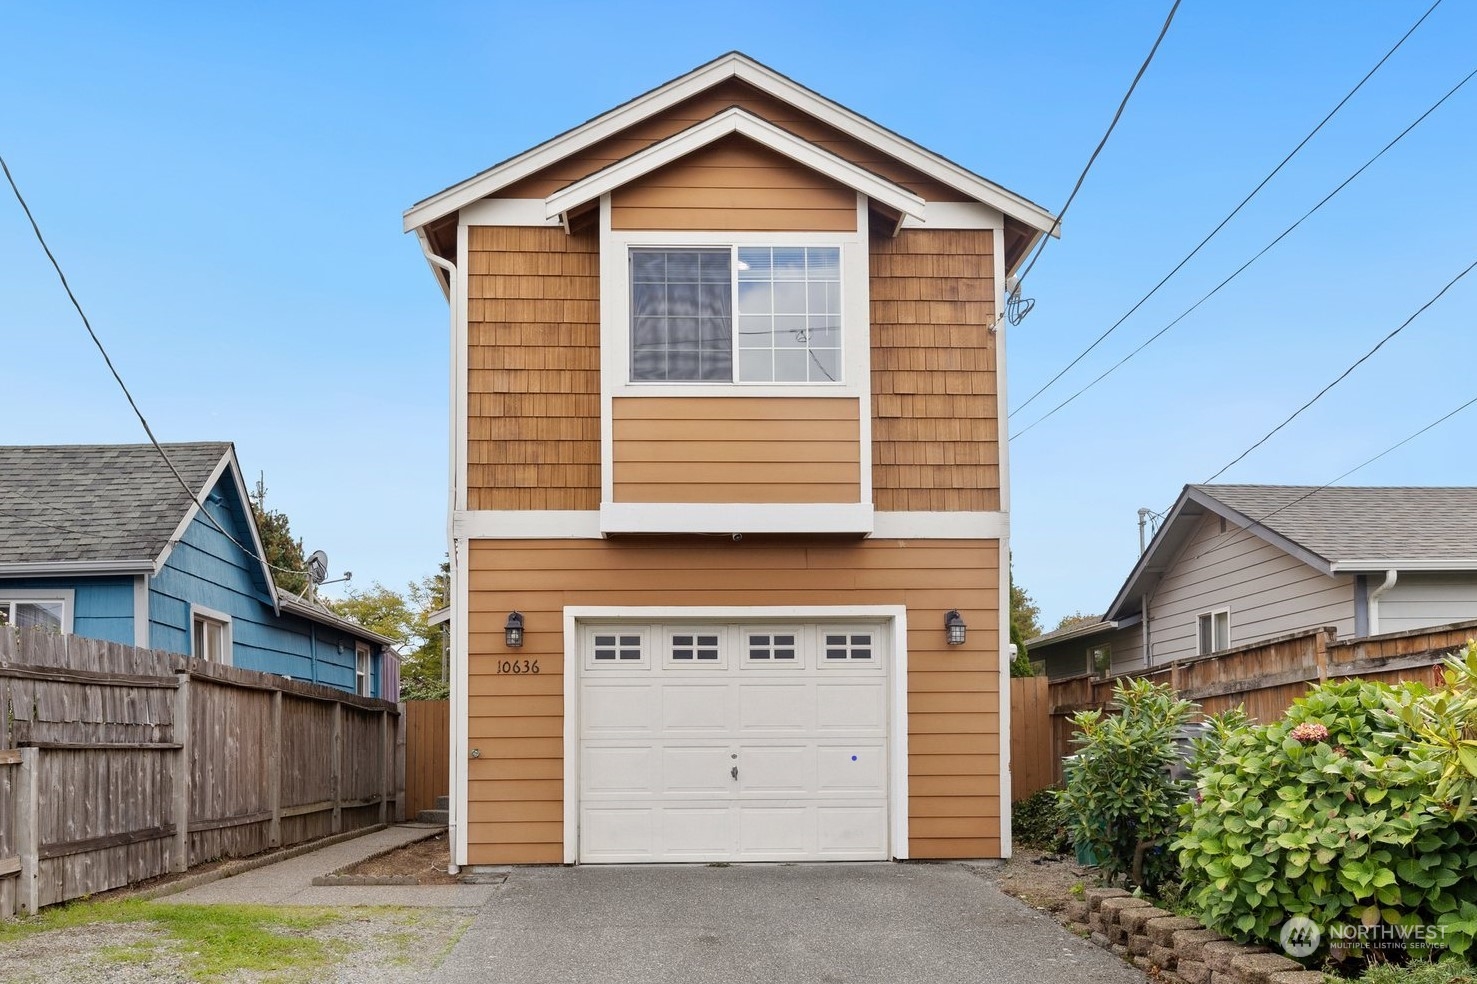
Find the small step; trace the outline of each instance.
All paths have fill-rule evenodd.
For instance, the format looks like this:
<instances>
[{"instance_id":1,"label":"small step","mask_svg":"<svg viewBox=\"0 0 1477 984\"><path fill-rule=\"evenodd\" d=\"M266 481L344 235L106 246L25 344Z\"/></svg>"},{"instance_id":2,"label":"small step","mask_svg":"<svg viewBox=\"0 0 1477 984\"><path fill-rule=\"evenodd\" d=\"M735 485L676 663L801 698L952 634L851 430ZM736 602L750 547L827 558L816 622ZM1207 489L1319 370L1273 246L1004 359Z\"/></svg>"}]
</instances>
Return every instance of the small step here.
<instances>
[{"instance_id":1,"label":"small step","mask_svg":"<svg viewBox=\"0 0 1477 984\"><path fill-rule=\"evenodd\" d=\"M449 810L449 796L445 795L436 797L435 802L435 809L439 811L445 811Z\"/></svg>"},{"instance_id":2,"label":"small step","mask_svg":"<svg viewBox=\"0 0 1477 984\"><path fill-rule=\"evenodd\" d=\"M440 825L447 825L449 822L449 810L430 810L420 811L415 818L418 823Z\"/></svg>"}]
</instances>

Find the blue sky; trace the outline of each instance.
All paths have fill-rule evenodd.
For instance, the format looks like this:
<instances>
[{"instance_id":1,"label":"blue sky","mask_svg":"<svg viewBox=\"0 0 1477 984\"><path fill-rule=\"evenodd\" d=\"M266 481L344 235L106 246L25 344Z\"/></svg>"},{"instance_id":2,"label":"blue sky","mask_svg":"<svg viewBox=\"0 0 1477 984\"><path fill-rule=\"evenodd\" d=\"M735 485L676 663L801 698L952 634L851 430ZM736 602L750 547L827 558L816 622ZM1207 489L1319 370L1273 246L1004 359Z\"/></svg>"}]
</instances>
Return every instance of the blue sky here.
<instances>
[{"instance_id":1,"label":"blue sky","mask_svg":"<svg viewBox=\"0 0 1477 984\"><path fill-rule=\"evenodd\" d=\"M162 441L233 439L249 477L265 471L271 504L290 513L297 533L356 579L396 585L433 570L445 550L447 309L399 215L408 205L728 50L736 48L1027 197L1059 209L1168 10L1166 3L754 4L737 8L684 4L7 4L0 8L0 147L92 320ZM1477 257L1477 199L1469 180L1477 149L1476 80L1277 248L1123 369L1012 445L1014 568L1050 622L1074 610L1101 611L1137 554L1136 509L1168 507L1184 483L1205 480L1393 328ZM1011 405L1018 405L1134 303L1310 129L1418 17L1430 2L1187 3L1025 292L1038 306L1008 337ZM1346 108L1200 256L1074 371L1012 420L1019 431L1165 324L1322 197L1476 66L1477 7L1447 0ZM1220 480L1320 485L1477 394L1474 273L1300 419ZM143 437L36 246L17 205L0 198L0 443L127 442ZM1477 407L1348 479L1363 484L1477 484Z\"/></svg>"}]
</instances>

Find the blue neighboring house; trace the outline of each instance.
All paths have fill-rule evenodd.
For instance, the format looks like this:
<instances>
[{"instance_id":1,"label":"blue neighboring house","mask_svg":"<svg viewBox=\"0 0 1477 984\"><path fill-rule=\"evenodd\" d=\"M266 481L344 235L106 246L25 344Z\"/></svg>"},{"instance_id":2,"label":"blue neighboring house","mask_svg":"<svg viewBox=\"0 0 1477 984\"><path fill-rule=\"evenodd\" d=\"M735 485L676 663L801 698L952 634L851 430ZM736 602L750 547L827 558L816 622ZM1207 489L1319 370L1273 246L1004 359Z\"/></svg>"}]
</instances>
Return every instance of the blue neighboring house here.
<instances>
[{"instance_id":1,"label":"blue neighboring house","mask_svg":"<svg viewBox=\"0 0 1477 984\"><path fill-rule=\"evenodd\" d=\"M164 444L165 453L192 493L188 494L153 445L0 446L0 625L33 626L146 648L161 649L395 701L398 689L398 663L391 641L273 585L232 443L225 442Z\"/></svg>"}]
</instances>

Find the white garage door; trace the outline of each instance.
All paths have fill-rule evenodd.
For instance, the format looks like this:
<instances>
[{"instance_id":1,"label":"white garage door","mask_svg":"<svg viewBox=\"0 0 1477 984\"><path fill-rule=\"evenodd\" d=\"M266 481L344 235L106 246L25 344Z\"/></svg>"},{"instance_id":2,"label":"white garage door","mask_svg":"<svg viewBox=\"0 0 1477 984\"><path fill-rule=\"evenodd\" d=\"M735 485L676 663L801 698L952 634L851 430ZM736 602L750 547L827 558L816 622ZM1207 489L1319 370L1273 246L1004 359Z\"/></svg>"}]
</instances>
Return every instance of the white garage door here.
<instances>
[{"instance_id":1,"label":"white garage door","mask_svg":"<svg viewBox=\"0 0 1477 984\"><path fill-rule=\"evenodd\" d=\"M581 626L579 859L586 863L888 859L888 675L885 627L877 624L673 624L593 624Z\"/></svg>"}]
</instances>

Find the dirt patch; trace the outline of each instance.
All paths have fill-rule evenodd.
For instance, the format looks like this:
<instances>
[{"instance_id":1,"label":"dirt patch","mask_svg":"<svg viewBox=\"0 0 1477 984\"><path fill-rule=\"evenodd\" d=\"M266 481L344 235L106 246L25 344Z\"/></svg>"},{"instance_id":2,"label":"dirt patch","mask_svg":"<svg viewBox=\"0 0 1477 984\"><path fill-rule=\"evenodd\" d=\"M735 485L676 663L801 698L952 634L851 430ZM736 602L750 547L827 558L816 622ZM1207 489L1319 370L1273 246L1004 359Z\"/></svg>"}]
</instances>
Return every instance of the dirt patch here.
<instances>
[{"instance_id":1,"label":"dirt patch","mask_svg":"<svg viewBox=\"0 0 1477 984\"><path fill-rule=\"evenodd\" d=\"M1095 884L1093 872L1077 864L1074 858L1069 855L1048 853L1028 848L1017 847L1012 858L1003 864L993 875L1003 891L1038 909L1058 913L1071 901L1080 900L1083 888Z\"/></svg>"},{"instance_id":2,"label":"dirt patch","mask_svg":"<svg viewBox=\"0 0 1477 984\"><path fill-rule=\"evenodd\" d=\"M419 885L450 885L459 883L457 876L448 874L449 858L449 844L447 834L443 832L433 837L411 843L386 853L369 858L337 871L337 875L372 877L413 877Z\"/></svg>"}]
</instances>

